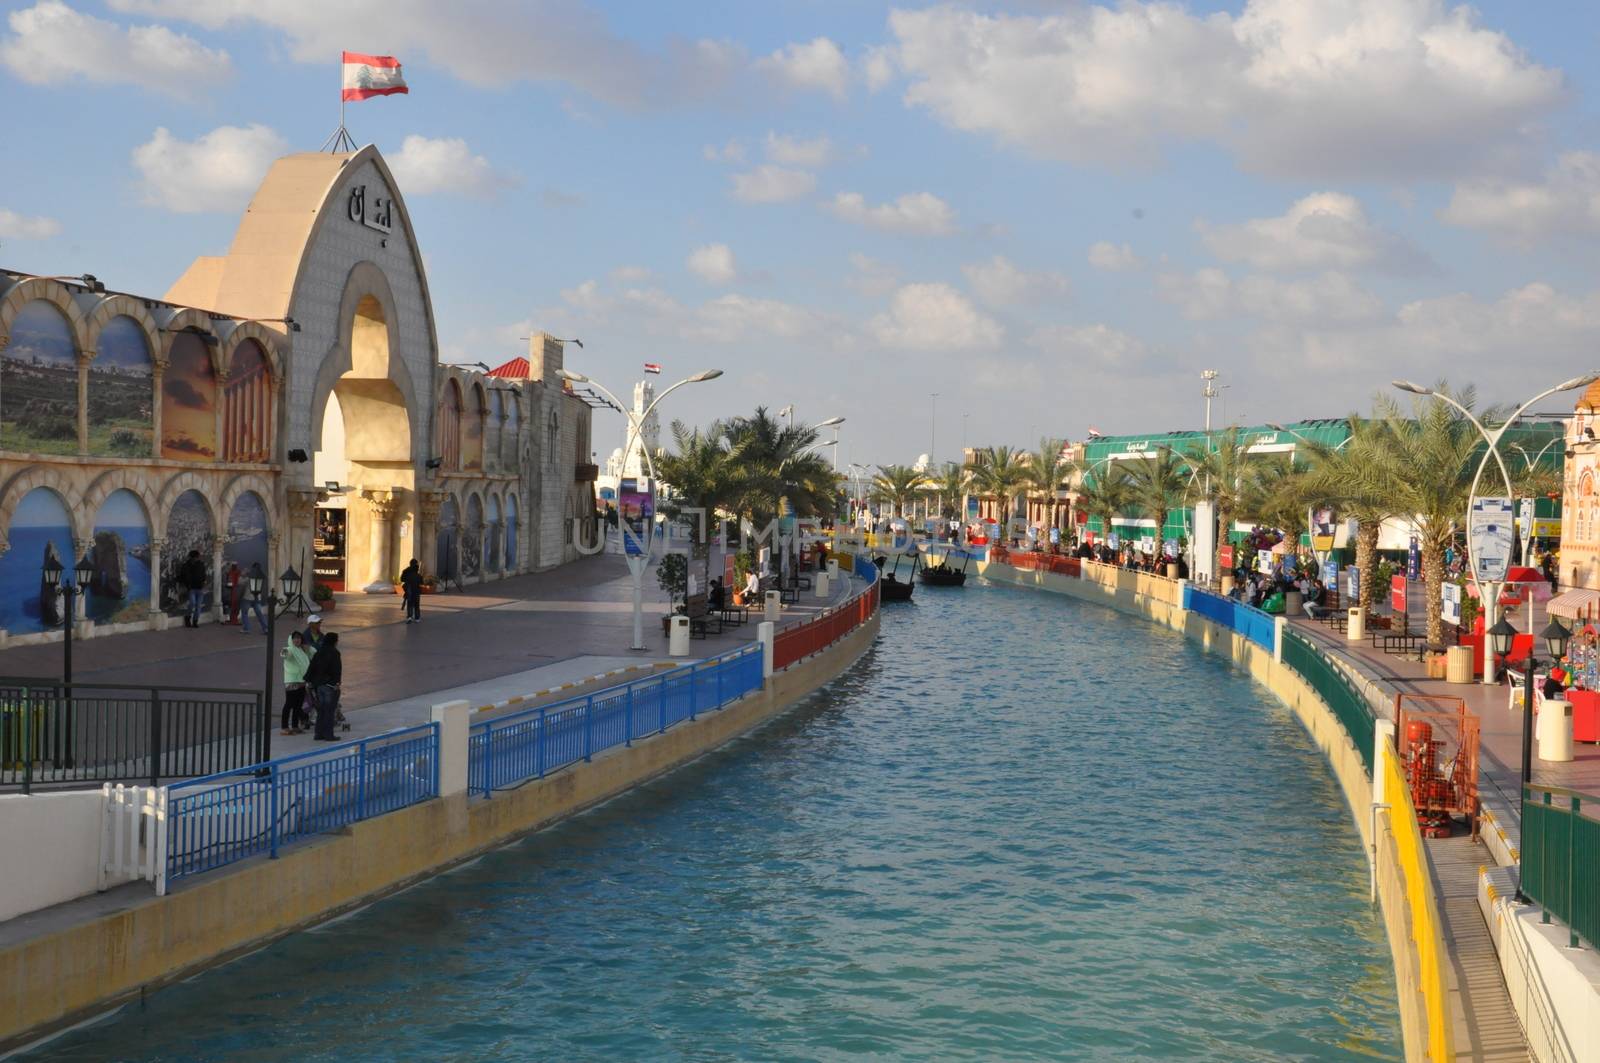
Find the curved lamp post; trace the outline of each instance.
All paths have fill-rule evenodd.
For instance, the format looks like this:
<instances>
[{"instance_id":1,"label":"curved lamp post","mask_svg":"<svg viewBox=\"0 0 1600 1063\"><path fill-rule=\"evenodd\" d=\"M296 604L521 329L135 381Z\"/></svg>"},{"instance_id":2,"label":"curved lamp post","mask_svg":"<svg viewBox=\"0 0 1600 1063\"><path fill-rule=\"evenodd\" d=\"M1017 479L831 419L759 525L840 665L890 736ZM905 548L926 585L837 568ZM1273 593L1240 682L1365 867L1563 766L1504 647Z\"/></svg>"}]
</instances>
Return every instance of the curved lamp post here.
<instances>
[{"instance_id":1,"label":"curved lamp post","mask_svg":"<svg viewBox=\"0 0 1600 1063\"><path fill-rule=\"evenodd\" d=\"M63 682L62 697L56 704L56 711L62 715L55 732L56 746L53 759L57 766L74 767L73 734L72 673L73 669L72 650L76 598L80 595L87 596L95 569L87 551L71 571L74 582L67 582L66 575L68 570L53 556L48 557L41 569L43 588L52 593L59 588L64 597L63 640Z\"/></svg>"},{"instance_id":2,"label":"curved lamp post","mask_svg":"<svg viewBox=\"0 0 1600 1063\"><path fill-rule=\"evenodd\" d=\"M643 423L661 402L674 391L685 385L712 380L724 374L720 369L705 370L675 383L657 395L650 405L637 415L602 384L583 374L563 368L557 371L561 378L570 382L588 384L603 394L628 418L630 427L623 452L625 461L631 450L634 440L642 434ZM633 582L633 627L632 650L644 650L642 614L643 574L649 563L654 541L654 528L645 528L647 539L643 554L628 554L627 559ZM653 486L659 483L648 447L641 446L641 451L645 458Z\"/></svg>"},{"instance_id":3,"label":"curved lamp post","mask_svg":"<svg viewBox=\"0 0 1600 1063\"><path fill-rule=\"evenodd\" d=\"M1528 408L1550 395L1583 387L1600 378L1600 373L1587 373L1546 389L1523 403L1492 432L1465 406L1447 393L1403 380L1395 380L1391 382L1396 389L1420 396L1438 398L1457 410L1475 427L1486 443L1486 452L1479 462L1469 491L1468 508L1469 519L1483 471L1491 454L1501 471L1508 499L1514 499L1515 494L1511 478L1498 449L1500 439ZM1499 617L1499 597L1502 585L1499 581L1487 584L1491 595L1484 595L1485 583L1478 578L1477 559L1473 550L1469 526L1467 541L1468 560L1474 586L1485 609L1486 631L1488 618ZM1483 681L1485 685L1492 685L1496 678L1494 661L1492 655L1484 661ZM1533 608L1529 604L1529 624L1531 632Z\"/></svg>"}]
</instances>

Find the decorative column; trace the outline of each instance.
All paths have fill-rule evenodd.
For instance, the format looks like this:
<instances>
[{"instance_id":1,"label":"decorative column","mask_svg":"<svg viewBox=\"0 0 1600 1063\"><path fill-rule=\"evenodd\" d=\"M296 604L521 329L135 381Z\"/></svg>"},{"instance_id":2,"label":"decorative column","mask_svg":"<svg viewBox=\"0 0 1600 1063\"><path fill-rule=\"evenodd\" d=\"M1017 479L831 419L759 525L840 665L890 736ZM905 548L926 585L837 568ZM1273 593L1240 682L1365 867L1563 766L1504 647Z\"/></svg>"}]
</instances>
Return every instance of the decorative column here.
<instances>
[{"instance_id":1,"label":"decorative column","mask_svg":"<svg viewBox=\"0 0 1600 1063\"><path fill-rule=\"evenodd\" d=\"M313 551L315 511L318 504L327 497L323 491L291 488L287 490L288 524L283 530L289 553L283 567L293 566L302 578L303 593L309 601L314 583L314 555Z\"/></svg>"},{"instance_id":2,"label":"decorative column","mask_svg":"<svg viewBox=\"0 0 1600 1063\"><path fill-rule=\"evenodd\" d=\"M150 538L149 543L149 566L151 574L151 585L149 603L149 614L153 626L158 630L165 629L166 619L161 607L163 555L165 540L160 538Z\"/></svg>"},{"instance_id":3,"label":"decorative column","mask_svg":"<svg viewBox=\"0 0 1600 1063\"><path fill-rule=\"evenodd\" d=\"M152 452L151 457L159 459L162 455L163 422L162 413L162 403L164 387L164 374L168 365L167 359L152 357Z\"/></svg>"},{"instance_id":4,"label":"decorative column","mask_svg":"<svg viewBox=\"0 0 1600 1063\"><path fill-rule=\"evenodd\" d=\"M218 623L225 623L227 619L228 601L228 591L224 582L224 535L213 535L213 555L211 559L211 581L213 600L212 612Z\"/></svg>"},{"instance_id":5,"label":"decorative column","mask_svg":"<svg viewBox=\"0 0 1600 1063\"><path fill-rule=\"evenodd\" d=\"M444 574L436 572L438 521L445 496L441 490L418 491L417 507L416 554L422 571L442 581Z\"/></svg>"},{"instance_id":6,"label":"decorative column","mask_svg":"<svg viewBox=\"0 0 1600 1063\"><path fill-rule=\"evenodd\" d=\"M399 493L392 489L365 489L361 494L367 504L370 518L369 549L370 566L368 583L364 588L366 593L392 593L395 573L391 558L394 519L402 503Z\"/></svg>"},{"instance_id":7,"label":"decorative column","mask_svg":"<svg viewBox=\"0 0 1600 1063\"><path fill-rule=\"evenodd\" d=\"M214 404L214 417L216 448L213 460L221 461L234 460L229 451L227 434L230 426L226 414L229 396L227 387L228 373L224 370L213 373L218 401Z\"/></svg>"},{"instance_id":8,"label":"decorative column","mask_svg":"<svg viewBox=\"0 0 1600 1063\"><path fill-rule=\"evenodd\" d=\"M89 367L96 353L94 349L83 349L78 352L77 361L77 416L76 421L78 436L78 454L87 454L89 449L89 425L87 407Z\"/></svg>"}]
</instances>

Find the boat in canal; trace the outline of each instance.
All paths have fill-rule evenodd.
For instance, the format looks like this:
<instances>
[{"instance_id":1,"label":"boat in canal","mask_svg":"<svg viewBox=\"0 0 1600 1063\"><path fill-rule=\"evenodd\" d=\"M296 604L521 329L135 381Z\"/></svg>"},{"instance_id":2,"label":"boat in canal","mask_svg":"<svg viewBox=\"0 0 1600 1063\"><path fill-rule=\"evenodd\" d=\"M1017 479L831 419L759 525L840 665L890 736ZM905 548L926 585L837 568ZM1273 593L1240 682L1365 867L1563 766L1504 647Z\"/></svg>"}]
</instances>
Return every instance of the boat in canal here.
<instances>
[{"instance_id":1,"label":"boat in canal","mask_svg":"<svg viewBox=\"0 0 1600 1063\"><path fill-rule=\"evenodd\" d=\"M967 576L967 570L971 557L962 551L963 564L959 569L949 564L949 552L947 551L936 563L925 566L921 569L921 579L924 584L932 586L964 586Z\"/></svg>"},{"instance_id":2,"label":"boat in canal","mask_svg":"<svg viewBox=\"0 0 1600 1063\"><path fill-rule=\"evenodd\" d=\"M895 554L893 565L889 566L887 554L874 557L874 562L882 573L880 581L880 593L882 601L907 601L911 599L914 589L917 572L920 566L920 554L914 549L907 554ZM910 571L902 580L899 571L902 560L910 556Z\"/></svg>"}]
</instances>

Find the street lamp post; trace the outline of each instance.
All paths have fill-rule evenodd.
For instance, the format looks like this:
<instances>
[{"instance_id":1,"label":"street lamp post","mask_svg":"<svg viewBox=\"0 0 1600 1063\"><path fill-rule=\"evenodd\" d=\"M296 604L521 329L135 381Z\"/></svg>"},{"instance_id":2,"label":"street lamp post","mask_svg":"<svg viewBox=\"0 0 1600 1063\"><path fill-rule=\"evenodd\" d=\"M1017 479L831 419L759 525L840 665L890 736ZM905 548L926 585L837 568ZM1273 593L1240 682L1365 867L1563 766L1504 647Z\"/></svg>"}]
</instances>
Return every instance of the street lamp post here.
<instances>
[{"instance_id":1,"label":"street lamp post","mask_svg":"<svg viewBox=\"0 0 1600 1063\"><path fill-rule=\"evenodd\" d=\"M677 382L658 394L646 409L637 414L627 407L605 386L583 374L563 368L557 371L560 377L571 382L588 384L606 396L629 420L629 431L623 452L625 458L631 451L634 439L642 435L643 425L654 410L672 392L685 385L708 381L724 375L721 369L706 370ZM649 563L654 541L653 529L646 527L645 532L648 537L642 554L627 553L627 562L632 576L633 618L633 635L631 649L641 651L645 649L643 637L643 575ZM648 447L641 447L654 486L659 482ZM628 533L624 531L624 544Z\"/></svg>"},{"instance_id":2,"label":"street lamp post","mask_svg":"<svg viewBox=\"0 0 1600 1063\"><path fill-rule=\"evenodd\" d=\"M1535 673L1538 662L1531 647L1525 665L1525 676L1520 793L1523 800L1527 799L1527 789L1532 780L1531 773L1535 687ZM1560 661L1565 655L1572 632L1553 617L1542 633L1552 663ZM1492 652L1503 657L1511 652L1517 630L1502 616L1489 632ZM1520 874L1517 898L1521 902L1527 900L1520 890Z\"/></svg>"},{"instance_id":3,"label":"street lamp post","mask_svg":"<svg viewBox=\"0 0 1600 1063\"><path fill-rule=\"evenodd\" d=\"M1511 477L1499 452L1499 442L1505 433L1527 409L1550 395L1584 387L1600 378L1600 373L1591 372L1568 380L1547 389L1523 403L1492 432L1465 406L1447 393L1424 387L1406 380L1396 380L1391 382L1396 389L1421 396L1438 398L1457 410L1475 427L1486 443L1486 453L1480 460L1469 491L1468 512L1470 516L1480 480L1489 457L1493 456L1502 474L1507 498L1514 501L1514 490ZM1484 594L1485 583L1478 576L1478 560L1474 551L1469 526L1467 552L1473 582L1485 610L1484 617L1487 631L1489 619L1499 617L1499 598L1502 585L1499 581L1488 583L1489 595ZM1483 677L1484 685L1492 685L1497 681L1493 656L1485 658ZM1529 628L1531 634L1533 608L1531 600L1529 606Z\"/></svg>"},{"instance_id":4,"label":"street lamp post","mask_svg":"<svg viewBox=\"0 0 1600 1063\"><path fill-rule=\"evenodd\" d=\"M73 583L66 580L66 570L54 556L48 557L41 570L44 589L51 594L58 589L62 591L64 600L63 637L63 682L62 697L56 710L62 714L61 724L56 731L56 747L54 759L57 766L74 767L72 682L73 676L72 646L76 615L76 600L79 595L87 596L95 569L87 551L72 571Z\"/></svg>"}]
</instances>

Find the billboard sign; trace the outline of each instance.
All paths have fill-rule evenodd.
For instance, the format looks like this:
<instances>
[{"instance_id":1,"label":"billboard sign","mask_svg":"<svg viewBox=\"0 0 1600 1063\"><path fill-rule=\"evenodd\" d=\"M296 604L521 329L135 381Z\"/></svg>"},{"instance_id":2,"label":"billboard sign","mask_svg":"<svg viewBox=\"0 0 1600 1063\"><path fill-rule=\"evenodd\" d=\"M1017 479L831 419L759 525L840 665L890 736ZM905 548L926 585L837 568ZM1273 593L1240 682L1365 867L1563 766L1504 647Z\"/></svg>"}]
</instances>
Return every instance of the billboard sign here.
<instances>
[{"instance_id":1,"label":"billboard sign","mask_svg":"<svg viewBox=\"0 0 1600 1063\"><path fill-rule=\"evenodd\" d=\"M1232 570L1234 566L1234 547L1231 544L1220 547L1218 554L1218 560L1221 568L1228 571Z\"/></svg>"},{"instance_id":2,"label":"billboard sign","mask_svg":"<svg viewBox=\"0 0 1600 1063\"><path fill-rule=\"evenodd\" d=\"M1352 565L1347 571L1346 578L1346 589L1348 598L1353 602L1358 602L1360 598L1360 570Z\"/></svg>"},{"instance_id":3,"label":"billboard sign","mask_svg":"<svg viewBox=\"0 0 1600 1063\"><path fill-rule=\"evenodd\" d=\"M1459 584L1447 582L1441 586L1442 614L1444 621L1460 627L1461 621L1462 589Z\"/></svg>"},{"instance_id":4,"label":"billboard sign","mask_svg":"<svg viewBox=\"0 0 1600 1063\"><path fill-rule=\"evenodd\" d=\"M630 555L647 554L650 549L650 536L653 530L654 510L653 485L649 479L630 478L620 479L618 493L618 514L625 552Z\"/></svg>"},{"instance_id":5,"label":"billboard sign","mask_svg":"<svg viewBox=\"0 0 1600 1063\"><path fill-rule=\"evenodd\" d=\"M1394 575L1391 579L1391 596L1390 605L1393 612L1399 614L1407 614L1407 577L1400 575Z\"/></svg>"},{"instance_id":6,"label":"billboard sign","mask_svg":"<svg viewBox=\"0 0 1600 1063\"><path fill-rule=\"evenodd\" d=\"M1312 550L1319 557L1333 551L1337 527L1334 512L1331 508L1324 507L1315 509L1312 514Z\"/></svg>"},{"instance_id":7,"label":"billboard sign","mask_svg":"<svg viewBox=\"0 0 1600 1063\"><path fill-rule=\"evenodd\" d=\"M1479 497L1473 500L1468 522L1468 538L1475 575L1483 582L1504 582L1512 558L1515 537L1512 502L1509 498L1491 497Z\"/></svg>"}]
</instances>

